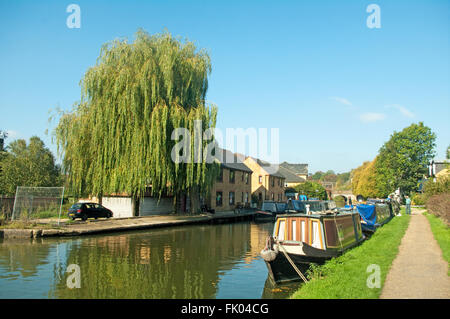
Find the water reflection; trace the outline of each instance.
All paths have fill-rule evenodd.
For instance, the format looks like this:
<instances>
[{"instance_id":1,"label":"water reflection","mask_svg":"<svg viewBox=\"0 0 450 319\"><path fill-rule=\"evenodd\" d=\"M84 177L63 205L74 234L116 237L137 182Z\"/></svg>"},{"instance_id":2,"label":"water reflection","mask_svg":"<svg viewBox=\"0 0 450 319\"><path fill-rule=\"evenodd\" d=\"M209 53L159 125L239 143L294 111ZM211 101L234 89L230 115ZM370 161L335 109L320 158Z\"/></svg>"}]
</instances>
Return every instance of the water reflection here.
<instances>
[{"instance_id":1,"label":"water reflection","mask_svg":"<svg viewBox=\"0 0 450 319\"><path fill-rule=\"evenodd\" d=\"M257 224L245 222L232 224L190 226L106 235L99 235L76 239L53 240L45 239L23 242L10 243L6 241L0 244L0 298L193 298L287 298L286 289L272 286L267 277L267 269L259 254L267 237L272 231L272 223ZM81 275L81 288L68 289L66 283L69 274L65 271L70 264L80 265ZM27 286L26 279L32 287L26 294L20 293Z\"/></svg>"}]
</instances>

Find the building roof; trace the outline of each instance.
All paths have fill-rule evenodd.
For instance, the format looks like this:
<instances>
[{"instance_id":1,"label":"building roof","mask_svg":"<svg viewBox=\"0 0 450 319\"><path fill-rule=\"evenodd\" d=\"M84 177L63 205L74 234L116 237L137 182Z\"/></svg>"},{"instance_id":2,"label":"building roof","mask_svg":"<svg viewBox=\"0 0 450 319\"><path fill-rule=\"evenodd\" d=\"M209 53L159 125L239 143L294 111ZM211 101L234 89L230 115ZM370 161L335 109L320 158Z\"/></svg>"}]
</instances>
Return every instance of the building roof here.
<instances>
[{"instance_id":1,"label":"building roof","mask_svg":"<svg viewBox=\"0 0 450 319\"><path fill-rule=\"evenodd\" d=\"M308 164L296 164L284 162L279 165L289 170L295 174L307 175L308 173Z\"/></svg>"},{"instance_id":2,"label":"building roof","mask_svg":"<svg viewBox=\"0 0 450 319\"><path fill-rule=\"evenodd\" d=\"M279 171L279 167L281 167L277 164L272 164L269 162L256 158L250 156L247 158L250 158L254 160L268 175L276 177L285 178ZM273 170L268 170L265 168L275 166L273 165L278 165L277 171L273 173L271 171Z\"/></svg>"},{"instance_id":3,"label":"building roof","mask_svg":"<svg viewBox=\"0 0 450 319\"><path fill-rule=\"evenodd\" d=\"M290 183L301 183L307 181L303 178L298 176L292 171L280 165L278 170L278 174L279 173L285 177L285 182Z\"/></svg>"},{"instance_id":4,"label":"building roof","mask_svg":"<svg viewBox=\"0 0 450 319\"><path fill-rule=\"evenodd\" d=\"M231 151L217 147L214 156L217 161L220 162L223 167L230 169L243 171L247 172L252 173L252 171L249 167L244 164L245 156L241 154L231 152Z\"/></svg>"},{"instance_id":5,"label":"building roof","mask_svg":"<svg viewBox=\"0 0 450 319\"><path fill-rule=\"evenodd\" d=\"M436 175L447 168L447 167L450 163L450 161L446 160L431 160L429 166L428 175L430 175L430 168L432 169L431 172L432 173L431 176L435 176Z\"/></svg>"}]
</instances>

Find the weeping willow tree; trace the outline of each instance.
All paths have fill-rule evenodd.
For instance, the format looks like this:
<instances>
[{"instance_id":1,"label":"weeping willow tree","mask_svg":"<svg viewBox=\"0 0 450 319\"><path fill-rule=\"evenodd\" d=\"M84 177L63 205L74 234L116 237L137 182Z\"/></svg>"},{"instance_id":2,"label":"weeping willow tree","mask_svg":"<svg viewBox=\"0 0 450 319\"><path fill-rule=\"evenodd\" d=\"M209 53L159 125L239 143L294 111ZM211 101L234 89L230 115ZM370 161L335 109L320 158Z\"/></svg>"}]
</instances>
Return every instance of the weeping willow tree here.
<instances>
[{"instance_id":1,"label":"weeping willow tree","mask_svg":"<svg viewBox=\"0 0 450 319\"><path fill-rule=\"evenodd\" d=\"M167 32L153 36L139 29L133 43L123 40L115 40L102 46L96 65L87 71L81 82L81 101L75 105L72 111L60 114L59 122L55 130L55 134L58 150L63 160L63 167L68 177L68 182L75 196L95 195L100 197L104 194L125 193L138 200L149 188L153 195L174 194L195 194L207 192L218 169L217 164L195 163L194 159L209 141L204 140L194 150L194 145L190 145L190 160L180 164L170 156L176 141L171 139L173 130L179 127L188 128L194 141L194 122L200 120L202 124L202 131L216 126L217 107L204 103L208 85L208 76L211 71L210 58L204 50L198 50L192 42L176 39ZM194 204L199 201L194 199L190 202Z\"/></svg>"}]
</instances>

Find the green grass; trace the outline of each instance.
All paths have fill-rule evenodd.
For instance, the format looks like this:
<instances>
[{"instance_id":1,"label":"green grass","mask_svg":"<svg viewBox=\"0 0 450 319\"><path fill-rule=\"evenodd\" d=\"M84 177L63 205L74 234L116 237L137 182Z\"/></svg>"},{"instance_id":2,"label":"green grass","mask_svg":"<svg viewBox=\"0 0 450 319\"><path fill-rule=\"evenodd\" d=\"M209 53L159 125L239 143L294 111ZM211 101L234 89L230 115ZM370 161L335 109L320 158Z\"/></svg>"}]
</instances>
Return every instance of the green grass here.
<instances>
[{"instance_id":1,"label":"green grass","mask_svg":"<svg viewBox=\"0 0 450 319\"><path fill-rule=\"evenodd\" d=\"M321 266L313 266L309 274L311 280L299 288L291 297L294 299L355 299L359 298L368 299L374 299L379 298L387 274L394 259L398 253L398 248L409 224L411 216L405 214L402 210L402 216L394 217L390 222L379 228L371 238L337 258L330 260ZM367 285L367 279L374 272L367 272L368 265L377 264L380 268L380 276L381 288L369 288Z\"/></svg>"},{"instance_id":2,"label":"green grass","mask_svg":"<svg viewBox=\"0 0 450 319\"><path fill-rule=\"evenodd\" d=\"M432 232L441 249L444 259L450 264L450 228L440 219L434 215L425 212L424 214L428 220L430 224ZM450 270L448 270L448 274L450 277Z\"/></svg>"}]
</instances>

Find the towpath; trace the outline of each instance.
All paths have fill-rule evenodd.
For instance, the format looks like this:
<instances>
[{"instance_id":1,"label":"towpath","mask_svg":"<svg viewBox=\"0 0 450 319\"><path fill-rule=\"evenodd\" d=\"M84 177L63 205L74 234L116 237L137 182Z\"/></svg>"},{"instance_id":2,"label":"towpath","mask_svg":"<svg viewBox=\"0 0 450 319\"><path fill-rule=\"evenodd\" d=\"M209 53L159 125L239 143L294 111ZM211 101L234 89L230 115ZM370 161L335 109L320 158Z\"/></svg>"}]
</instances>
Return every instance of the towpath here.
<instances>
[{"instance_id":1,"label":"towpath","mask_svg":"<svg viewBox=\"0 0 450 319\"><path fill-rule=\"evenodd\" d=\"M441 250L433 235L427 218L422 214L423 210L413 208L410 224L405 234L399 247L399 253L394 261L388 274L380 298L383 299L431 299L450 298L450 278L447 274L448 268L448 263L443 259Z\"/></svg>"}]
</instances>

